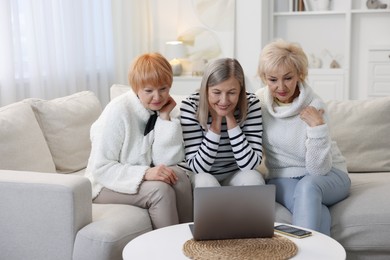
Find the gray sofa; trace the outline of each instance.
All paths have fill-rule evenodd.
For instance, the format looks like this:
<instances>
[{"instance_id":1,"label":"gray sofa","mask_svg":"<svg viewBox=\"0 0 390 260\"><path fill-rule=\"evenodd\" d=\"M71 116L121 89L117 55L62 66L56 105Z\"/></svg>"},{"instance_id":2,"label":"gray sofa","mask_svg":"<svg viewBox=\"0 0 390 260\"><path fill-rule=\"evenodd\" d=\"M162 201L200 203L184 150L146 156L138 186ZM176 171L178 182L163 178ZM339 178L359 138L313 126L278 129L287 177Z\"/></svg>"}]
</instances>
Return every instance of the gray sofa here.
<instances>
[{"instance_id":1,"label":"gray sofa","mask_svg":"<svg viewBox=\"0 0 390 260\"><path fill-rule=\"evenodd\" d=\"M68 96L51 100L28 99L0 108L0 241L0 259L63 260L77 259L84 260L107 260L122 259L122 252L125 245L136 236L152 230L150 219L147 210L128 205L92 204L90 181L82 176L90 151L89 129L91 124L95 121L102 111L101 105L95 95L88 90Z\"/></svg>"},{"instance_id":2,"label":"gray sofa","mask_svg":"<svg viewBox=\"0 0 390 260\"><path fill-rule=\"evenodd\" d=\"M84 91L70 96L47 101L30 99L0 108L0 170L0 221L0 259L120 259L124 245L133 238L152 229L149 217L146 210L126 205L97 205L91 203L90 183L82 175L90 151L89 134L89 127L101 112L100 104L92 92ZM390 97L361 101L328 101L328 109L332 126L332 136L336 140L348 163L352 185L349 197L331 208L332 220L332 237L339 241L346 249L348 259L390 259L390 204L387 200L390 196ZM291 214L285 208L277 203L276 212L276 221L291 223ZM111 99L129 90L129 86L113 85L111 89ZM174 96L178 104L185 96Z\"/></svg>"},{"instance_id":3,"label":"gray sofa","mask_svg":"<svg viewBox=\"0 0 390 260\"><path fill-rule=\"evenodd\" d=\"M384 97L367 100L329 101L327 105L330 121L332 138L337 141L339 147L347 161L352 185L349 197L337 204L331 207L332 223L331 236L343 245L347 253L347 259L390 259L390 204L389 200L390 196L390 97ZM276 222L291 223L291 213L277 202L276 207ZM113 85L111 89L111 98L115 97L128 90L129 86ZM186 96L173 95L178 105ZM266 174L266 169L263 163L258 170Z\"/></svg>"}]
</instances>

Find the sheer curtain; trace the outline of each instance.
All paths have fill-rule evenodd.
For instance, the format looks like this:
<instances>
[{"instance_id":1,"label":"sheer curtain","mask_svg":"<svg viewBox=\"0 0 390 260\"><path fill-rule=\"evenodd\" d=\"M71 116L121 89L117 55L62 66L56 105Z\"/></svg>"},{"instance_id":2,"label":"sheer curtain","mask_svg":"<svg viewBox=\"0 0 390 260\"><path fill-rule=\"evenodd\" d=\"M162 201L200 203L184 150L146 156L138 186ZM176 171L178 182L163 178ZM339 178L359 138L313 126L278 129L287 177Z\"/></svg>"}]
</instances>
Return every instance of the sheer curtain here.
<instances>
[{"instance_id":1,"label":"sheer curtain","mask_svg":"<svg viewBox=\"0 0 390 260\"><path fill-rule=\"evenodd\" d=\"M113 24L115 59L116 68L115 71L115 83L128 85L127 75L129 67L135 57L143 53L152 51L157 49L155 45L156 39L154 32L154 8L156 5L155 0L112 0L113 18Z\"/></svg>"},{"instance_id":2,"label":"sheer curtain","mask_svg":"<svg viewBox=\"0 0 390 260\"><path fill-rule=\"evenodd\" d=\"M104 105L109 102L109 87L114 83L125 83L128 63L138 54L149 50L149 46L144 44L140 47L137 43L144 43L149 41L150 30L148 26L136 26L140 24L149 24L149 1L135 0L39 0L0 0L0 107L28 97L49 99L67 95L84 90L92 90L99 98Z\"/></svg>"}]
</instances>

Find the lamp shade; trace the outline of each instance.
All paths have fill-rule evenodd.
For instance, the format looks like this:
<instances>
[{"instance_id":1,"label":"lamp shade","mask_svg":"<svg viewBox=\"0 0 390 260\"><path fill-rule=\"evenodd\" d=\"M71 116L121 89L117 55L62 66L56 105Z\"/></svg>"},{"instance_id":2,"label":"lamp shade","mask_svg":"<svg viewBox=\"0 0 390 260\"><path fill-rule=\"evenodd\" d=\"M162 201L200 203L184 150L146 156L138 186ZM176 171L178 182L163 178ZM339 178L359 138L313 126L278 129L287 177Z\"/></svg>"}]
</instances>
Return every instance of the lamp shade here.
<instances>
[{"instance_id":1,"label":"lamp shade","mask_svg":"<svg viewBox=\"0 0 390 260\"><path fill-rule=\"evenodd\" d=\"M170 42L166 42L165 51L165 56L170 62L170 60L184 58L186 55L185 47L183 43L184 42L178 41L168 41Z\"/></svg>"}]
</instances>

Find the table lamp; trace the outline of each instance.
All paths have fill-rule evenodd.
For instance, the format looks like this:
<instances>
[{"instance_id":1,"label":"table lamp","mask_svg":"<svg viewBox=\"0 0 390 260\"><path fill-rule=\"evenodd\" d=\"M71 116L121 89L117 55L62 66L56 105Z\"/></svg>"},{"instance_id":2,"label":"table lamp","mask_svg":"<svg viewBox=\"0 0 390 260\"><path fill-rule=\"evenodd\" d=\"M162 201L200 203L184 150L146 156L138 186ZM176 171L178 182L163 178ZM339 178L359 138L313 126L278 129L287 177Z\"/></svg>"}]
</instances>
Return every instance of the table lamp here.
<instances>
[{"instance_id":1,"label":"table lamp","mask_svg":"<svg viewBox=\"0 0 390 260\"><path fill-rule=\"evenodd\" d=\"M168 41L170 42L166 42L166 47L165 51L166 53L166 57L170 63L172 67L174 77L175 76L180 76L183 70L182 65L180 59L181 58L185 57L186 53L185 51L185 47L181 41Z\"/></svg>"}]
</instances>

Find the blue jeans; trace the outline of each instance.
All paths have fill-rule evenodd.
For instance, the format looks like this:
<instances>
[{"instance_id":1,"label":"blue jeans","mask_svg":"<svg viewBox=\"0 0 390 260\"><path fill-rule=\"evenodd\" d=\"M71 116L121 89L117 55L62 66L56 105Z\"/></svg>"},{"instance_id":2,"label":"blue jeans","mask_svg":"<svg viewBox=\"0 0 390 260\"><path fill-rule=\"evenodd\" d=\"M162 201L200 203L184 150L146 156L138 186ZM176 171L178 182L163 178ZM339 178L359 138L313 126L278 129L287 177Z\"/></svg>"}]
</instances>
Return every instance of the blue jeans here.
<instances>
[{"instance_id":1,"label":"blue jeans","mask_svg":"<svg viewBox=\"0 0 390 260\"><path fill-rule=\"evenodd\" d=\"M331 217L328 207L344 199L348 196L351 183L348 174L337 169L333 168L328 174L323 176L318 176L306 175L300 178L280 178L270 179L267 183L276 185L276 201L286 207L292 214L292 224L295 225L315 230L330 236L331 222Z\"/></svg>"}]
</instances>

